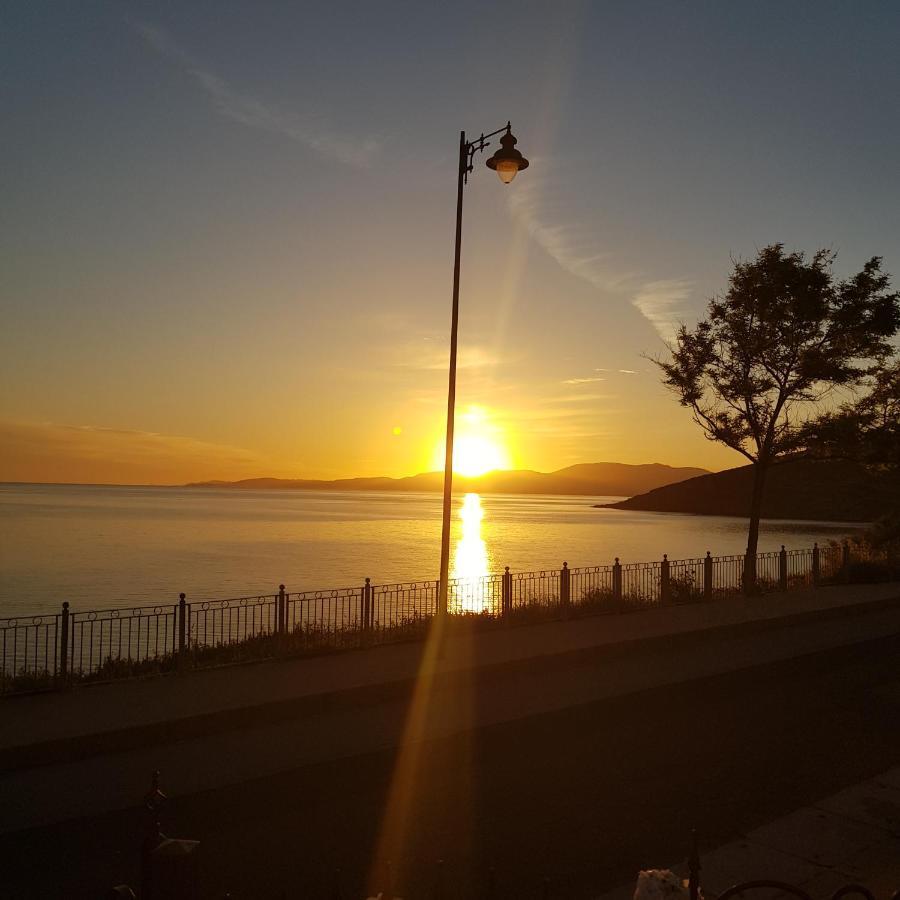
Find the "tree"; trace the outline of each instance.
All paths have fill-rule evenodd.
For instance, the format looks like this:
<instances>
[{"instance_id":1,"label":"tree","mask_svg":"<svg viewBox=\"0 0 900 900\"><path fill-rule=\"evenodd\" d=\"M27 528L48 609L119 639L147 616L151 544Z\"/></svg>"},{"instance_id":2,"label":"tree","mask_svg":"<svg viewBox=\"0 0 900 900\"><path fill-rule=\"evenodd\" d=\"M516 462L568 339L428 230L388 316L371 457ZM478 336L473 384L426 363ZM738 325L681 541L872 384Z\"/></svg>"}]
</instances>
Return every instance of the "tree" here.
<instances>
[{"instance_id":1,"label":"tree","mask_svg":"<svg viewBox=\"0 0 900 900\"><path fill-rule=\"evenodd\" d=\"M858 541L870 547L896 554L900 551L900 504L897 500L900 483L900 359L883 359L866 380L866 392L841 405L837 410L822 417L815 428L808 428L801 439L809 454L820 458L853 460L884 479L885 497L890 506L885 514L863 533Z\"/></svg>"},{"instance_id":2,"label":"tree","mask_svg":"<svg viewBox=\"0 0 900 900\"><path fill-rule=\"evenodd\" d=\"M720 442L742 454L754 467L743 581L745 593L755 590L759 523L767 471L776 459L801 448L804 439L834 404L832 394L838 387L853 388L861 384L877 363L893 353L889 339L900 329L900 295L889 292L890 277L881 271L881 258L872 257L858 274L847 280L836 280L831 269L835 253L819 249L808 262L803 252L786 253L781 243L761 249L754 260L735 263L725 295L708 301L707 318L691 329L682 324L669 348L671 360L657 360L666 384L690 410L708 439Z\"/></svg>"},{"instance_id":3,"label":"tree","mask_svg":"<svg viewBox=\"0 0 900 900\"><path fill-rule=\"evenodd\" d=\"M882 360L870 372L865 382L865 392L844 403L835 410L820 417L814 427L807 427L800 438L810 455L823 458L850 459L877 473L900 476L900 360L892 357Z\"/></svg>"}]
</instances>

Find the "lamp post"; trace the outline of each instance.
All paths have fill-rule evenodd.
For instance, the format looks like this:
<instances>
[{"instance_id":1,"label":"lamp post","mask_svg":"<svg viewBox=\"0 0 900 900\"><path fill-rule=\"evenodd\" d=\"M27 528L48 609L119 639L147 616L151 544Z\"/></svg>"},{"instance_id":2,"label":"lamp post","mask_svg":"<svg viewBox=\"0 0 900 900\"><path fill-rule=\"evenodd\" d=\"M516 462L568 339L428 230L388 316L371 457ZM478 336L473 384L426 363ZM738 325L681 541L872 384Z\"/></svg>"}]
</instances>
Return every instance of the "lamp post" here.
<instances>
[{"instance_id":1,"label":"lamp post","mask_svg":"<svg viewBox=\"0 0 900 900\"><path fill-rule=\"evenodd\" d=\"M500 146L486 162L487 167L496 171L503 184L509 184L518 172L528 167L529 163L515 147L517 140L511 132L510 122L504 127L468 142L464 131L460 133L452 304L445 461L443 496L440 572L437 612L440 617L448 612L449 555L451 511L457 356L457 344L463 196L469 173L473 171L473 160L476 152L483 152L490 144L490 138L500 135Z\"/></svg>"}]
</instances>

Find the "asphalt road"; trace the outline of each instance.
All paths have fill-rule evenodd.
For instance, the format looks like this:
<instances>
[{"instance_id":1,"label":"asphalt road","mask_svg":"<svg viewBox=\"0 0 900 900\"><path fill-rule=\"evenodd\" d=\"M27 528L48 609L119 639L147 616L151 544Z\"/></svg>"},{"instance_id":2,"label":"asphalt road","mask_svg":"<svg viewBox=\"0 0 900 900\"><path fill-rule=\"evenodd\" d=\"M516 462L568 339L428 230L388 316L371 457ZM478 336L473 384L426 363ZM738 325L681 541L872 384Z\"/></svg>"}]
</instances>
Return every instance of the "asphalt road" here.
<instances>
[{"instance_id":1,"label":"asphalt road","mask_svg":"<svg viewBox=\"0 0 900 900\"><path fill-rule=\"evenodd\" d=\"M382 855L391 857L398 895L409 898L435 896L436 860L441 859L442 896L486 897L487 871L496 868L497 896L542 897L545 877L550 898L589 898L632 877L640 867L665 865L686 852L691 828L698 829L702 847L712 848L776 817L900 763L900 635L767 665L486 727L422 745L405 831ZM302 767L289 772L172 800L162 815L166 833L202 840L203 897L265 898L332 897L337 869L344 898L363 898L384 870L383 859L373 862L398 756L391 750ZM106 814L3 836L0 846L0 898L98 898L115 882L138 882L138 852L143 822L140 811ZM84 791L103 791L103 783L84 785Z\"/></svg>"}]
</instances>

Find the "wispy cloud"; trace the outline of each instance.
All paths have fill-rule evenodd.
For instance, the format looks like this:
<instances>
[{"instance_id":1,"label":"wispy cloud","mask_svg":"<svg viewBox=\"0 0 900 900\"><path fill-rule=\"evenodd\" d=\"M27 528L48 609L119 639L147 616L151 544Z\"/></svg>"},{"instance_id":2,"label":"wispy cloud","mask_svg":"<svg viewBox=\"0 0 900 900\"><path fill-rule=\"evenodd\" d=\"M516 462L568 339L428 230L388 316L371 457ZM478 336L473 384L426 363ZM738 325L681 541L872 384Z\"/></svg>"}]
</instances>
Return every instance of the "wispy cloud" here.
<instances>
[{"instance_id":1,"label":"wispy cloud","mask_svg":"<svg viewBox=\"0 0 900 900\"><path fill-rule=\"evenodd\" d=\"M133 24L148 46L166 58L178 64L203 90L217 111L222 115L246 126L281 135L303 145L324 157L355 167L368 167L380 148L380 140L371 136L361 138L338 134L331 130L319 114L309 110L303 113L285 109L235 89L216 73L202 64L173 40L167 32L158 26L142 22Z\"/></svg>"},{"instance_id":2,"label":"wispy cloud","mask_svg":"<svg viewBox=\"0 0 900 900\"><path fill-rule=\"evenodd\" d=\"M644 285L634 297L633 303L654 326L665 340L671 340L674 336L677 325L690 314L685 302L690 297L692 283L682 279L670 279L650 282Z\"/></svg>"},{"instance_id":3,"label":"wispy cloud","mask_svg":"<svg viewBox=\"0 0 900 900\"><path fill-rule=\"evenodd\" d=\"M594 394L575 393L566 395L547 397L540 402L548 403L585 404L589 402L611 399L611 395L605 394Z\"/></svg>"},{"instance_id":4,"label":"wispy cloud","mask_svg":"<svg viewBox=\"0 0 900 900\"><path fill-rule=\"evenodd\" d=\"M598 382L602 382L606 380L604 377L598 377L585 377L565 379L560 383L568 385L579 385Z\"/></svg>"},{"instance_id":5,"label":"wispy cloud","mask_svg":"<svg viewBox=\"0 0 900 900\"><path fill-rule=\"evenodd\" d=\"M449 348L439 346L427 339L419 343L413 343L405 348L400 359L394 364L403 367L431 371L447 371ZM457 368L461 370L470 369L486 369L499 364L501 358L483 345L468 344L458 347Z\"/></svg>"},{"instance_id":6,"label":"wispy cloud","mask_svg":"<svg viewBox=\"0 0 900 900\"><path fill-rule=\"evenodd\" d=\"M532 176L528 181L506 196L513 215L526 229L529 234L563 269L587 281L600 290L623 291L638 278L638 274L616 264L612 254L597 251L597 238L589 229L573 224L563 224L547 198L550 193L546 180ZM535 160L535 169L540 167L540 160Z\"/></svg>"},{"instance_id":7,"label":"wispy cloud","mask_svg":"<svg viewBox=\"0 0 900 900\"><path fill-rule=\"evenodd\" d=\"M522 224L534 241L564 269L602 291L627 297L664 339L670 339L680 318L690 314L683 303L689 296L693 283L685 279L647 280L647 274L624 265L613 253L596 250L603 245L602 238L589 223L563 224L568 212L556 208L547 198L558 192L545 180L530 174L528 181L507 195L510 210L514 218Z\"/></svg>"}]
</instances>

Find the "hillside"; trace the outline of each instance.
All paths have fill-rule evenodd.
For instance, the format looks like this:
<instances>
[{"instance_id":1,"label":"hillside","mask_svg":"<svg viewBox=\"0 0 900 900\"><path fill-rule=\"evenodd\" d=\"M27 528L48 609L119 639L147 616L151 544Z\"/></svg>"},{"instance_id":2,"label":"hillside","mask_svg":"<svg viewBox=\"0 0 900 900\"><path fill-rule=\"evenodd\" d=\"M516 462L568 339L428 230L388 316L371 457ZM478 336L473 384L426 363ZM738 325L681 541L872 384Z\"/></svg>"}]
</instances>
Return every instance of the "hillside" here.
<instances>
[{"instance_id":1,"label":"hillside","mask_svg":"<svg viewBox=\"0 0 900 900\"><path fill-rule=\"evenodd\" d=\"M763 506L763 518L777 518L863 522L875 519L900 502L900 484L875 478L854 463L796 460L773 464L768 476ZM604 507L616 509L679 512L709 515L748 516L752 484L752 468L747 466L698 477L661 487Z\"/></svg>"},{"instance_id":2,"label":"hillside","mask_svg":"<svg viewBox=\"0 0 900 900\"><path fill-rule=\"evenodd\" d=\"M496 493L630 496L707 473L703 469L688 467L672 467L660 464L629 465L618 463L589 463L575 465L550 473L522 470L492 472L479 477L454 476L454 490L484 493ZM229 488L248 490L276 489L295 490L387 491L428 492L442 490L443 473L433 472L397 479L382 477L341 479L332 481L303 479L256 478L232 482L214 481L190 484L189 487Z\"/></svg>"}]
</instances>

